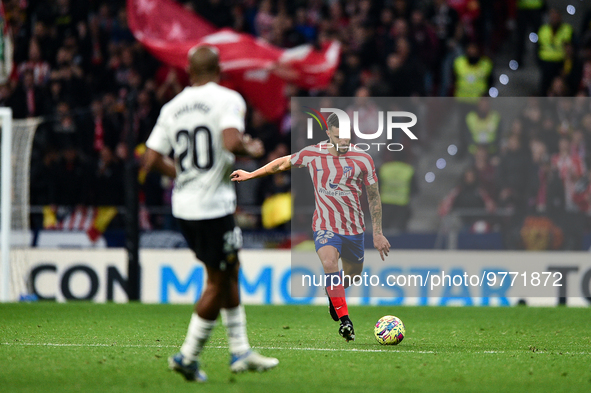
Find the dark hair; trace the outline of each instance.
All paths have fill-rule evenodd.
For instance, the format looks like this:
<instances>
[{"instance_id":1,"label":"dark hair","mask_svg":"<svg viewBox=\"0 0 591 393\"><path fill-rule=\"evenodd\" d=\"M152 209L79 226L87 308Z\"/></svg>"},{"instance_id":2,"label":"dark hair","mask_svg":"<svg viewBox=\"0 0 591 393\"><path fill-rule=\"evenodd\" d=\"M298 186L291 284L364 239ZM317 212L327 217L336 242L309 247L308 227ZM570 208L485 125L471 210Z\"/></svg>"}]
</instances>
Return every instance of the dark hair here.
<instances>
[{"instance_id":1,"label":"dark hair","mask_svg":"<svg viewBox=\"0 0 591 393\"><path fill-rule=\"evenodd\" d=\"M331 127L339 128L339 120L337 115L335 114L337 113L333 113L328 117L327 122L327 124L329 131Z\"/></svg>"}]
</instances>

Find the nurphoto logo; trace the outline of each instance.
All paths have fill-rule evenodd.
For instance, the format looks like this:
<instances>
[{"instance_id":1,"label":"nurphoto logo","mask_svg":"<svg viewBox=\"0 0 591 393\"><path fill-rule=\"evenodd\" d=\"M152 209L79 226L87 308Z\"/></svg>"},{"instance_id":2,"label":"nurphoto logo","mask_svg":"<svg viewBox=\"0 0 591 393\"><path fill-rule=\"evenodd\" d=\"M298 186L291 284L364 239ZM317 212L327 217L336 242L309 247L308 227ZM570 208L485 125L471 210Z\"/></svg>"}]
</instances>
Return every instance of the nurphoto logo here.
<instances>
[{"instance_id":1,"label":"nurphoto logo","mask_svg":"<svg viewBox=\"0 0 591 393\"><path fill-rule=\"evenodd\" d=\"M359 139L368 140L374 140L380 138L384 131L384 123L386 123L386 139L391 140L393 136L393 130L398 129L402 130L411 140L418 140L417 136L409 129L417 124L417 118L414 113L405 111L378 111L378 128L374 133L361 132L359 125L359 116L358 111L353 111L353 132ZM313 139L313 126L314 119L322 131L328 131L328 126L327 121L322 113L333 113L337 116L339 123L339 139L349 140L351 137L351 121L348 113L343 110L335 108L320 108L320 111L304 105L303 113L312 116L307 119L307 139ZM399 143L371 143L371 145L377 145L378 152L381 145L386 145L386 148L391 151L399 151L403 150L403 145ZM349 144L349 149L361 151L366 151L370 149L370 144L366 143ZM321 146L326 148L333 147L332 143L322 143ZM399 118L406 118L410 121L400 123Z\"/></svg>"}]
</instances>

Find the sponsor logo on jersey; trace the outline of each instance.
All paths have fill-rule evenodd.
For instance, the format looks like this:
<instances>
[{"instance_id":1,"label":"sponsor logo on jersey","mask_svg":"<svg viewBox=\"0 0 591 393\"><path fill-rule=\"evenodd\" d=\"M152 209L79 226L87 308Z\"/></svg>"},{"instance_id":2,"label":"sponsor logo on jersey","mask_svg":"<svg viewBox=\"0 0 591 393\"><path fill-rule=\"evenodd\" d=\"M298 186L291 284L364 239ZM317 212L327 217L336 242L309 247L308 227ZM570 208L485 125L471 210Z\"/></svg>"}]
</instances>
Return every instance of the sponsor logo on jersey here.
<instances>
[{"instance_id":1,"label":"sponsor logo on jersey","mask_svg":"<svg viewBox=\"0 0 591 393\"><path fill-rule=\"evenodd\" d=\"M331 190L323 188L319 188L318 191L321 194L334 197L345 196L351 196L353 192L349 191L344 191L336 189L337 190ZM334 185L337 186L339 185Z\"/></svg>"}]
</instances>

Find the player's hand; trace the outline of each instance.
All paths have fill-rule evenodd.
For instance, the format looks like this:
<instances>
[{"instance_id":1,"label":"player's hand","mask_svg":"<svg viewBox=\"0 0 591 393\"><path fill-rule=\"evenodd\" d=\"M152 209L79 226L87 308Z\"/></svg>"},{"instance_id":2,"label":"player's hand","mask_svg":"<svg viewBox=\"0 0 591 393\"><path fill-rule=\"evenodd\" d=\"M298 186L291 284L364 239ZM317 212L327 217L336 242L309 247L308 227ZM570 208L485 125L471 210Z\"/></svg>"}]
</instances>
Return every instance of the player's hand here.
<instances>
[{"instance_id":1,"label":"player's hand","mask_svg":"<svg viewBox=\"0 0 591 393\"><path fill-rule=\"evenodd\" d=\"M232 172L230 176L231 177L231 181L239 182L249 180L250 178L251 173L243 170L237 170L233 172Z\"/></svg>"},{"instance_id":2,"label":"player's hand","mask_svg":"<svg viewBox=\"0 0 591 393\"><path fill-rule=\"evenodd\" d=\"M260 139L253 139L248 135L244 135L243 139L246 151L250 156L254 158L258 158L264 155L265 151L263 143Z\"/></svg>"},{"instance_id":3,"label":"player's hand","mask_svg":"<svg viewBox=\"0 0 591 393\"><path fill-rule=\"evenodd\" d=\"M379 251L381 259L384 261L385 260L384 256L388 256L388 255L390 248L390 244L386 237L381 234L374 234L373 238L374 242L374 247Z\"/></svg>"}]
</instances>

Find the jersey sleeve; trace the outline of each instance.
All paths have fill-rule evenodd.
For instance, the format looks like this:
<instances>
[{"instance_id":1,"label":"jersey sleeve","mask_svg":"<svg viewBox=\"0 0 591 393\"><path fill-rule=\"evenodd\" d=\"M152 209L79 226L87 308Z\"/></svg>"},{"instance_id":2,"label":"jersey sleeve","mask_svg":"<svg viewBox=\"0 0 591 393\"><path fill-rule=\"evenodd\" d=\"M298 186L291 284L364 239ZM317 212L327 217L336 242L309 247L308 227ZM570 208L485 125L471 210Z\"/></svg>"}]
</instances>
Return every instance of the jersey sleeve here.
<instances>
[{"instance_id":1,"label":"jersey sleeve","mask_svg":"<svg viewBox=\"0 0 591 393\"><path fill-rule=\"evenodd\" d=\"M163 155L167 155L171 152L172 148L171 142L169 138L170 127L169 123L166 118L165 112L163 107L155 125L146 143L146 146L151 149Z\"/></svg>"},{"instance_id":2,"label":"jersey sleeve","mask_svg":"<svg viewBox=\"0 0 591 393\"><path fill-rule=\"evenodd\" d=\"M237 93L229 96L226 103L222 106L222 110L220 114L220 130L235 128L244 133L245 127L245 120L246 104L243 98Z\"/></svg>"},{"instance_id":3,"label":"jersey sleeve","mask_svg":"<svg viewBox=\"0 0 591 393\"><path fill-rule=\"evenodd\" d=\"M367 160L366 169L364 172L363 180L365 185L368 186L373 184L377 182L377 177L373 160L371 156L367 156Z\"/></svg>"},{"instance_id":4,"label":"jersey sleeve","mask_svg":"<svg viewBox=\"0 0 591 393\"><path fill-rule=\"evenodd\" d=\"M292 166L299 167L307 166L312 160L312 156L310 155L309 148L304 148L298 152L291 155L291 159L290 159Z\"/></svg>"}]
</instances>

